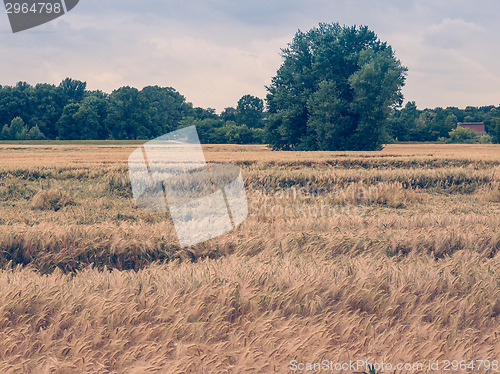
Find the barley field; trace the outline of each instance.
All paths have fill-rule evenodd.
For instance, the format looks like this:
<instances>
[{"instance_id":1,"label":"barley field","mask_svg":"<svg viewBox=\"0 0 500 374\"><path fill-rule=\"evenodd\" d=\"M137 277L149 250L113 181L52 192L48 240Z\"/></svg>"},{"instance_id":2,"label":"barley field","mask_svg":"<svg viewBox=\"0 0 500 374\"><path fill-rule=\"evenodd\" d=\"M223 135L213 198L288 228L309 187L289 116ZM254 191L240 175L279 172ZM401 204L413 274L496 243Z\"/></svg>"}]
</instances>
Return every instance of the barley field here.
<instances>
[{"instance_id":1,"label":"barley field","mask_svg":"<svg viewBox=\"0 0 500 374\"><path fill-rule=\"evenodd\" d=\"M205 145L206 161L235 163L242 169L248 196L249 216L238 228L217 238L185 249L179 247L169 213L141 210L135 206L128 177L127 158L139 143L82 142L0 144L0 371L4 373L287 373L300 372L363 373L367 367L342 366L342 362L378 363L382 373L499 372L500 344L500 145L389 145L381 152L272 152L264 146ZM429 362L440 364L438 371L430 369ZM401 371L396 364L407 364Z\"/></svg>"}]
</instances>

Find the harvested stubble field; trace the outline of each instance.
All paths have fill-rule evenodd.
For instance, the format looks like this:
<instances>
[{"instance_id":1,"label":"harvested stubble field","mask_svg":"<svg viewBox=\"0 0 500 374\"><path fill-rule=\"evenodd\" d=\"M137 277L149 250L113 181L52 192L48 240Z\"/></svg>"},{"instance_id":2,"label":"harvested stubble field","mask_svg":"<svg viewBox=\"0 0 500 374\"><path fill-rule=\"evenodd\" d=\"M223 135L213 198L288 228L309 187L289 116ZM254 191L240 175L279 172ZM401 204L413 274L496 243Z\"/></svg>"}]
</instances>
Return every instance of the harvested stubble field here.
<instances>
[{"instance_id":1,"label":"harvested stubble field","mask_svg":"<svg viewBox=\"0 0 500 374\"><path fill-rule=\"evenodd\" d=\"M390 145L380 152L272 152L261 146L205 146L207 161L236 163L243 169L251 215L237 230L185 250L179 248L168 214L137 209L132 201L126 161L135 144L88 143L0 144L0 372L27 373L275 373L292 373L290 362L312 363L327 360L337 363L361 360L386 364L383 373L397 372L396 363L423 363L405 372L429 374L428 361L442 360L496 360L500 359L500 145Z\"/></svg>"}]
</instances>

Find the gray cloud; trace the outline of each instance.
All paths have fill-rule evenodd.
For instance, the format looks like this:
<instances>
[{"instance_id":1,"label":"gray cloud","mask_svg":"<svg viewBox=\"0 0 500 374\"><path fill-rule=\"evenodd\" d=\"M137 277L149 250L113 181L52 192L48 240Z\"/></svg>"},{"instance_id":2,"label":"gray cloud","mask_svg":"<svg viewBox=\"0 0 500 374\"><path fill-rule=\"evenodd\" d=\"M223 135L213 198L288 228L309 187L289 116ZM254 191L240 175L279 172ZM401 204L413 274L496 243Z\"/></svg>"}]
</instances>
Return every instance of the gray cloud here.
<instances>
[{"instance_id":1,"label":"gray cloud","mask_svg":"<svg viewBox=\"0 0 500 374\"><path fill-rule=\"evenodd\" d=\"M462 19L455 19L445 18L439 24L433 25L426 30L424 42L428 45L446 49L457 49L474 43L478 40L484 40L487 36L484 28L472 22L468 22Z\"/></svg>"}]
</instances>

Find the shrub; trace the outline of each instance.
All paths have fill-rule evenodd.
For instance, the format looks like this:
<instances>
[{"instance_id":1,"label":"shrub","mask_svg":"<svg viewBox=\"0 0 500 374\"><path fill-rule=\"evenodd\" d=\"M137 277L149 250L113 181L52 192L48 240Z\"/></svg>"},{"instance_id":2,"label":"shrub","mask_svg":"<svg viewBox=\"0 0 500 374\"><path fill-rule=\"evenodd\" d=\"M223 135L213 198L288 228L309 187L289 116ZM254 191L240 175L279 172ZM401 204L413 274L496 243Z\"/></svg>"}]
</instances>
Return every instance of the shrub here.
<instances>
[{"instance_id":1,"label":"shrub","mask_svg":"<svg viewBox=\"0 0 500 374\"><path fill-rule=\"evenodd\" d=\"M477 141L478 137L477 133L473 130L468 128L461 127L457 127L449 133L451 143L473 143Z\"/></svg>"},{"instance_id":2,"label":"shrub","mask_svg":"<svg viewBox=\"0 0 500 374\"><path fill-rule=\"evenodd\" d=\"M493 142L493 137L487 134L485 134L479 137L479 143L482 144L489 144Z\"/></svg>"}]
</instances>

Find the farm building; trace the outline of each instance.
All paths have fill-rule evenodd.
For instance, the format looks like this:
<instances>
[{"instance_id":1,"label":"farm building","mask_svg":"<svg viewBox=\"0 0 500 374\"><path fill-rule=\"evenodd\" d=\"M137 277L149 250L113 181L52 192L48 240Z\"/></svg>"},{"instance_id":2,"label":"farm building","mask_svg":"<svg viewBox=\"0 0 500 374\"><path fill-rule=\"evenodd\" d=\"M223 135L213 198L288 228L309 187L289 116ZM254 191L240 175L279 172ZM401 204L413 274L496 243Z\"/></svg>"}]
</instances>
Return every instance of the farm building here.
<instances>
[{"instance_id":1,"label":"farm building","mask_svg":"<svg viewBox=\"0 0 500 374\"><path fill-rule=\"evenodd\" d=\"M485 124L482 122L459 122L458 125L460 127L468 128L474 130L478 135L482 135L486 134L485 128Z\"/></svg>"}]
</instances>

